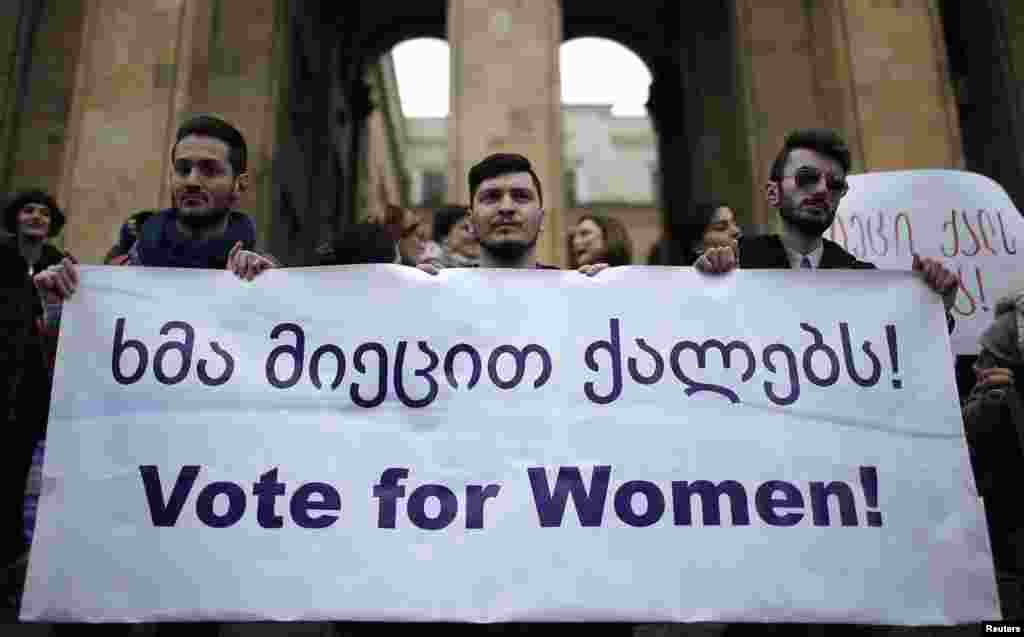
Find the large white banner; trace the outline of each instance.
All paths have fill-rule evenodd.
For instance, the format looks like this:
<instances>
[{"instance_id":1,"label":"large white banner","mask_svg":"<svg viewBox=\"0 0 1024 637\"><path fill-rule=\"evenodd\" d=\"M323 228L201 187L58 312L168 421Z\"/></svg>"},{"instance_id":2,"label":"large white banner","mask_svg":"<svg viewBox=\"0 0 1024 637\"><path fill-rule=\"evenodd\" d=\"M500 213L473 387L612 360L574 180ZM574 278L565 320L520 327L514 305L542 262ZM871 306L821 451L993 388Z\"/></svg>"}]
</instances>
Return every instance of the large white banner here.
<instances>
[{"instance_id":1,"label":"large white banner","mask_svg":"<svg viewBox=\"0 0 1024 637\"><path fill-rule=\"evenodd\" d=\"M953 314L958 324L952 336L952 349L957 356L978 354L978 336L992 321L996 300L1010 292L1024 288L1024 219L1002 187L987 177L974 173L951 170L911 170L873 173L849 176L850 190L841 203L836 220L827 235L860 259L873 262L881 268L910 270L913 253L942 259L946 266L960 275L961 284Z\"/></svg>"},{"instance_id":2,"label":"large white banner","mask_svg":"<svg viewBox=\"0 0 1024 637\"><path fill-rule=\"evenodd\" d=\"M723 621L788 621L944 624L996 618L997 606L990 550L964 444L942 304L918 279L906 272L752 271L711 278L683 268L618 267L591 279L573 272L449 269L434 278L411 268L386 265L268 271L251 284L223 272L83 266L80 290L65 307L38 519L22 619L94 621L188 620Z\"/></svg>"}]
</instances>

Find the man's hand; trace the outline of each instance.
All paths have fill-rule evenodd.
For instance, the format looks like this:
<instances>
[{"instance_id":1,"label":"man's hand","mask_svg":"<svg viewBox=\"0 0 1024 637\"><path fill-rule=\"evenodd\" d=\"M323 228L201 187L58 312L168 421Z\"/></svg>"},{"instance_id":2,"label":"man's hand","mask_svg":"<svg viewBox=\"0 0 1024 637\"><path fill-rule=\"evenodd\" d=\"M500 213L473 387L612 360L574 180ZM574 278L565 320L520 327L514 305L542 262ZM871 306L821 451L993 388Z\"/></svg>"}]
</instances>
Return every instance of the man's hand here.
<instances>
[{"instance_id":1,"label":"man's hand","mask_svg":"<svg viewBox=\"0 0 1024 637\"><path fill-rule=\"evenodd\" d=\"M977 387L985 389L993 389L1013 385L1015 381L1013 371L1006 368L992 367L994 368L978 369L975 372L977 383Z\"/></svg>"},{"instance_id":2,"label":"man's hand","mask_svg":"<svg viewBox=\"0 0 1024 637\"><path fill-rule=\"evenodd\" d=\"M577 270L578 272L587 276L592 277L603 271L610 266L606 263L597 263L593 264L588 264L580 266Z\"/></svg>"},{"instance_id":3,"label":"man's hand","mask_svg":"<svg viewBox=\"0 0 1024 637\"><path fill-rule=\"evenodd\" d=\"M60 263L52 266L36 274L33 278L33 282L47 304L54 304L59 303L73 295L77 288L79 279L75 263L70 257L65 257Z\"/></svg>"},{"instance_id":4,"label":"man's hand","mask_svg":"<svg viewBox=\"0 0 1024 637\"><path fill-rule=\"evenodd\" d=\"M440 269L433 265L429 263L424 262L416 265L415 268L434 276L439 275Z\"/></svg>"},{"instance_id":5,"label":"man's hand","mask_svg":"<svg viewBox=\"0 0 1024 637\"><path fill-rule=\"evenodd\" d=\"M938 259L926 257L923 258L915 254L913 258L912 271L920 272L930 288L942 296L944 305L947 312L953 307L959 287L959 279L957 275L945 267Z\"/></svg>"},{"instance_id":6,"label":"man's hand","mask_svg":"<svg viewBox=\"0 0 1024 637\"><path fill-rule=\"evenodd\" d=\"M231 270L236 276L247 281L251 281L262 272L267 269L275 267L274 262L268 258L261 255L255 252L242 249L242 242L238 241L233 247L228 256L226 269Z\"/></svg>"},{"instance_id":7,"label":"man's hand","mask_svg":"<svg viewBox=\"0 0 1024 637\"><path fill-rule=\"evenodd\" d=\"M725 273L735 269L738 265L735 249L731 246L720 246L708 248L701 257L694 263L694 267L699 271L704 273L715 274Z\"/></svg>"}]
</instances>

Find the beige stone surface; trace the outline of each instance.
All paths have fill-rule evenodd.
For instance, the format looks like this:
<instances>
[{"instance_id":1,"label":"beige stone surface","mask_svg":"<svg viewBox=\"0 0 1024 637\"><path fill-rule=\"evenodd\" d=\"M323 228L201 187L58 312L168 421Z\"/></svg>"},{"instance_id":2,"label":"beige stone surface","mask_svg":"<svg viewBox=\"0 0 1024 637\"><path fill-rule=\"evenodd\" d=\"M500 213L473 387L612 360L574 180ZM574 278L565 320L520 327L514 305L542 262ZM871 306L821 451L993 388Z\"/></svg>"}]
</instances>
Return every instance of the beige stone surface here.
<instances>
[{"instance_id":1,"label":"beige stone surface","mask_svg":"<svg viewBox=\"0 0 1024 637\"><path fill-rule=\"evenodd\" d=\"M255 216L262 227L270 213L270 158L273 148L276 101L274 67L274 0L217 0L169 0L142 2L135 0L92 0L81 3L83 13L76 29L67 29L68 40L79 47L68 56L79 63L71 68L74 78L64 96L71 104L66 120L66 134L60 129L53 136L61 143L59 149L29 143L18 158L21 173L54 176L46 183L73 215L65 232L64 245L84 262L98 262L112 243L123 219L137 210L169 206L169 155L176 127L188 116L199 113L213 113L235 124L247 138L252 188L240 207Z\"/></svg>"},{"instance_id":2,"label":"beige stone surface","mask_svg":"<svg viewBox=\"0 0 1024 637\"><path fill-rule=\"evenodd\" d=\"M12 75L0 79L0 86L8 87L12 108L17 102L14 91L22 91L20 112L9 114L10 118L0 130L6 129L0 143L0 180L7 179L6 187L11 190L29 187L41 187L56 195L59 203L74 214L73 202L60 196L67 126L75 80L75 72L80 44L83 6L78 0L50 4L41 12L37 31L33 35L31 48L26 59L11 60L17 64L27 63L28 73L24 86L17 86ZM15 12L5 8L4 32L13 29L18 19L14 5Z\"/></svg>"},{"instance_id":3,"label":"beige stone surface","mask_svg":"<svg viewBox=\"0 0 1024 637\"><path fill-rule=\"evenodd\" d=\"M140 209L160 207L162 183L166 178L164 163L155 162L169 151L168 125L173 110L173 88L158 83L155 65L178 56L178 39L167 34L178 34L182 12L162 10L152 4L121 0L96 0L86 3L80 51L60 189L61 199L74 203L74 219L65 232L65 246L85 262L99 262L113 240L123 218Z\"/></svg>"},{"instance_id":4,"label":"beige stone surface","mask_svg":"<svg viewBox=\"0 0 1024 637\"><path fill-rule=\"evenodd\" d=\"M946 62L942 28L934 0L910 0L903 2L863 2L859 0L824 0L812 4L794 0L737 0L738 45L742 50L750 111L751 149L755 192L760 190L787 131L795 128L825 126L841 130L852 149L853 172L918 168L955 168L963 166L956 109L945 70ZM755 198L755 222L776 223L759 194Z\"/></svg>"},{"instance_id":5,"label":"beige stone surface","mask_svg":"<svg viewBox=\"0 0 1024 637\"><path fill-rule=\"evenodd\" d=\"M769 227L775 223L775 216L765 204L762 188L768 177L769 168L787 132L793 128L824 125L815 84L814 67L808 44L811 38L810 23L804 12L805 3L800 0L737 0L737 36L745 73L741 80L746 88L747 99L749 103L750 159L752 166L751 220L760 227Z\"/></svg>"},{"instance_id":6,"label":"beige stone surface","mask_svg":"<svg viewBox=\"0 0 1024 637\"><path fill-rule=\"evenodd\" d=\"M471 0L453 0L449 3L448 28L452 57L449 144L448 198L454 201L469 201L467 178L470 167L493 152L518 152L529 158L539 176L544 194L545 220L538 246L538 258L549 263L561 263L563 224L559 207L562 192L560 91L558 51L562 36L560 3L556 0L534 0L530 2L499 0L483 3Z\"/></svg>"},{"instance_id":7,"label":"beige stone surface","mask_svg":"<svg viewBox=\"0 0 1024 637\"><path fill-rule=\"evenodd\" d=\"M936 4L927 0L909 0L901 3L864 3L851 1L843 4L852 79L856 101L865 170L889 170L911 168L957 168L963 165L955 107L945 70L945 52L942 29Z\"/></svg>"}]
</instances>

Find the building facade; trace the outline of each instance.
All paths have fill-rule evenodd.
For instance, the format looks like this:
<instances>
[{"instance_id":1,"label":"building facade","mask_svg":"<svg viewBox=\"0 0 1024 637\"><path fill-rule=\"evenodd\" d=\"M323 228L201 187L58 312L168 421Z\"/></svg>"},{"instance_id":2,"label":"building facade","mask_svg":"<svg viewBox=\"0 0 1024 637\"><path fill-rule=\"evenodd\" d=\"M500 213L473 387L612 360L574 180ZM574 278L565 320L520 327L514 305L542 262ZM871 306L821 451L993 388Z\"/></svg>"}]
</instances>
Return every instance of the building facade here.
<instances>
[{"instance_id":1,"label":"building facade","mask_svg":"<svg viewBox=\"0 0 1024 637\"><path fill-rule=\"evenodd\" d=\"M312 262L317 246L370 205L370 178L373 114L385 107L375 102L370 69L397 43L413 37L446 37L452 49L452 112L447 134L447 191L460 200L468 167L490 152L508 150L526 153L539 168L547 192L561 192L566 172L559 93L558 45L581 35L609 38L631 49L647 64L653 78L649 105L660 179L659 208L663 221L685 217L693 201L713 194L733 202L748 228L767 231L776 222L760 196L767 170L786 132L794 127L825 126L841 129L851 144L855 171L915 168L967 168L993 177L1018 201L1024 194L1021 102L1024 61L1024 5L1008 0L979 0L968 7L955 0L735 0L711 3L642 0L621 8L580 0L443 0L352 2L265 0L11 0L0 9L0 190L39 185L52 191L71 214L62 241L86 263L100 260L121 220L134 211L166 204L170 140L178 123L191 113L211 112L236 123L249 139L253 185L243 207L257 217L265 246L290 265ZM549 222L540 246L545 260L560 262L568 211L549 206ZM401 201L401 186L387 192Z\"/></svg>"}]
</instances>

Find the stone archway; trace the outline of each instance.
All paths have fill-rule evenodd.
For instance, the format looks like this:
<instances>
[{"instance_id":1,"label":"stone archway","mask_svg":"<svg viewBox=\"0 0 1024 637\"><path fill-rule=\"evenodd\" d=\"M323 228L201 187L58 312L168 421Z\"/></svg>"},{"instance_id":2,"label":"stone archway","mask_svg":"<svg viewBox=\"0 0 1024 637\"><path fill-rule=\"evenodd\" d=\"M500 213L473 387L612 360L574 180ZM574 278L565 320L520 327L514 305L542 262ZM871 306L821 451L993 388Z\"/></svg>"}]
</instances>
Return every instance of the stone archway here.
<instances>
[{"instance_id":1,"label":"stone archway","mask_svg":"<svg viewBox=\"0 0 1024 637\"><path fill-rule=\"evenodd\" d=\"M356 205L353 183L362 157L359 132L371 107L362 77L367 64L403 38L450 35L450 17L466 0L383 1L269 0L66 0L45 3L15 2L4 11L11 60L3 77L4 139L16 141L0 151L6 188L31 182L51 188L63 203L75 203L65 235L67 246L85 261L99 261L126 215L165 203L168 143L179 120L194 112L213 112L237 123L249 139L254 186L245 207L258 218L264 243L291 265L312 262L317 244L353 216ZM847 133L857 170L962 166L961 121L948 75L940 0L881 2L749 0L694 5L656 0L611 8L585 0L495 1L473 4L489 20L544 5L551 59L564 39L592 35L620 42L644 60L654 76L650 105L665 179L662 200L666 224L684 216L692 200L713 195L731 200L752 230L769 230L774 220L760 200L760 183L786 131L801 126L831 126ZM973 32L998 35L988 56L1005 62L996 76L984 61L967 69L973 91L978 86L1004 105L988 119L1006 123L991 161L995 176L1016 197L1021 174L1016 62L1024 47L1012 2L987 0L991 24ZM511 118L540 137L557 138L557 93L552 83L552 103L547 115L526 111ZM976 135L965 126L968 165L983 155L972 150ZM555 191L561 175L552 159L545 182ZM32 37L18 35L17 26L36 23ZM38 22L24 12L42 6ZM457 66L462 43L453 43ZM557 77L557 63L544 71Z\"/></svg>"}]
</instances>

